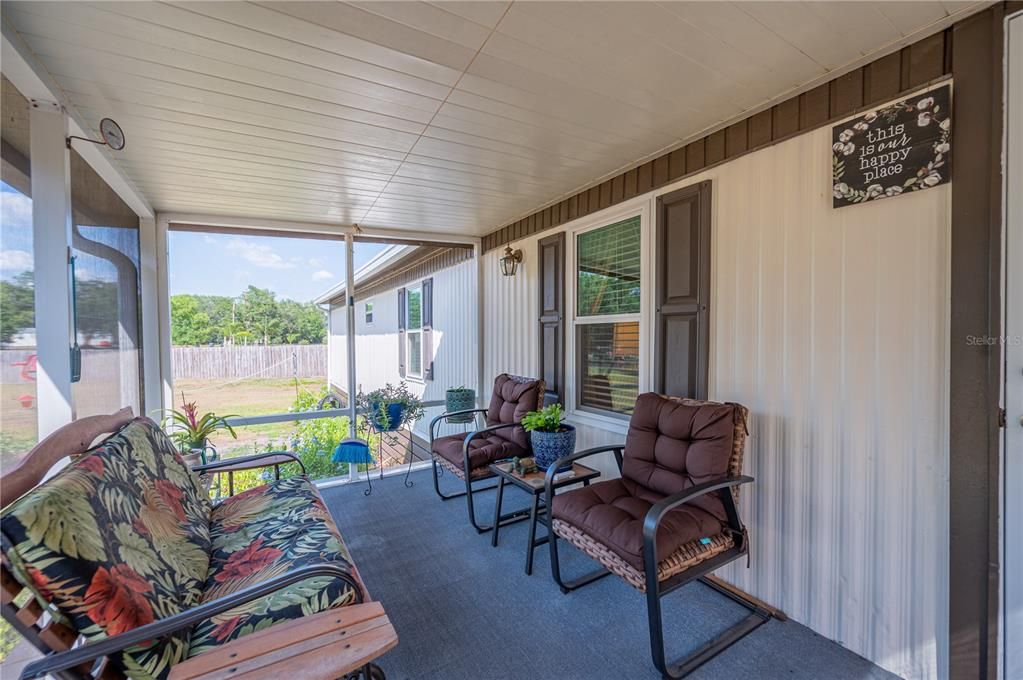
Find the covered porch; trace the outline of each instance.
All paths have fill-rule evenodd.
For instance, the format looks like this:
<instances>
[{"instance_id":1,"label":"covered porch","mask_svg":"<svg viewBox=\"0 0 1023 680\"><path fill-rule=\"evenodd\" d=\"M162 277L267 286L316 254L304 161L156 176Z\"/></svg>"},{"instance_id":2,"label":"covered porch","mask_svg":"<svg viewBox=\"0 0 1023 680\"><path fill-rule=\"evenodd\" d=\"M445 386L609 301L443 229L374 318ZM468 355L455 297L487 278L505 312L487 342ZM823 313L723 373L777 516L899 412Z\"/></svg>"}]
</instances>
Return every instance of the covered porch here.
<instances>
[{"instance_id":1,"label":"covered porch","mask_svg":"<svg viewBox=\"0 0 1023 680\"><path fill-rule=\"evenodd\" d=\"M729 540L726 559L684 584L663 597L663 633L670 658L712 646L691 678L1011 678L1020 666L1007 561L1015 555L1006 483L1015 469L1003 455L1017 440L1002 427L1017 395L1009 330L1017 315L1004 296L1017 283L1005 261L1014 210L1003 157L1003 109L1018 96L1002 68L1021 70L1018 53L1005 52L1015 3L370 2L366 3L40 3L0 1L3 21L4 312L30 310L4 331L4 474L35 444L72 422L124 408L155 419L187 402L174 270L192 245L229 239L269 273L317 281L317 294L298 301L323 318L322 341L252 339L271 359L237 370L247 380L281 363L288 399L245 410L247 382L218 411L246 444L231 451L225 429L205 440L225 454L188 462L213 466L280 449L294 455L278 470L212 468L214 504L305 473L358 568L351 587L382 606L399 642L373 661L391 678L656 677L643 594L626 578L605 578L568 594L545 547L522 573L531 521L509 521L490 545L502 511L491 465L534 456L529 432L443 454L436 442L496 427L520 427L523 415L560 403L579 450L606 449L584 461L596 484L621 480L648 509L686 490L724 480L637 444L637 402L645 393L668 395L686 408L728 408L736 429L722 463L742 493L713 488L724 504L713 527L682 542ZM248 328L195 342L214 367L254 335ZM548 514L553 489L532 496L509 482L503 504ZM766 622L725 641L714 638L743 619L742 600L764 614ZM562 541L560 569L583 574L594 556ZM695 447L697 427L657 422L656 433ZM97 262L113 272L99 298L82 296ZM453 421L453 390L480 413ZM535 399L494 385L505 377L539 391ZM322 249L317 258L290 257L285 241ZM627 461L648 454L654 471L641 481ZM406 412L377 421L397 392ZM368 458L344 449L353 439L368 445ZM676 487L666 491L653 478L667 469ZM343 677L373 676L367 665L345 669ZM299 370L300 349L321 369ZM907 155L887 158L901 134ZM228 314L240 328L239 291ZM154 674L170 678L181 657ZM22 648L9 661L36 660ZM618 544L608 559L629 560Z\"/></svg>"}]
</instances>

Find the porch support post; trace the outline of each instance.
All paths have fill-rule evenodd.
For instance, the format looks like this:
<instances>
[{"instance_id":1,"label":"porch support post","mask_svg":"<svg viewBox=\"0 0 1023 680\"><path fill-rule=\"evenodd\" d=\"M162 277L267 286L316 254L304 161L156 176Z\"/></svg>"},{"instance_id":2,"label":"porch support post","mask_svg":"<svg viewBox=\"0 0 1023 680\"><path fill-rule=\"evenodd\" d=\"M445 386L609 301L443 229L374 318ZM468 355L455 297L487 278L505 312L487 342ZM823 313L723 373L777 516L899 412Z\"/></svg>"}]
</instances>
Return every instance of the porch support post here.
<instances>
[{"instance_id":1,"label":"porch support post","mask_svg":"<svg viewBox=\"0 0 1023 680\"><path fill-rule=\"evenodd\" d=\"M55 102L32 100L30 104L30 148L35 294L35 322L38 366L37 371L38 435L41 439L74 419L71 386L72 302L69 260L71 237L71 208L69 152L66 146L67 119L61 107Z\"/></svg>"},{"instance_id":2,"label":"porch support post","mask_svg":"<svg viewBox=\"0 0 1023 680\"><path fill-rule=\"evenodd\" d=\"M474 258L476 266L476 299L477 313L476 324L477 340L476 344L477 392L477 408L486 408L489 403L489 396L487 392L489 388L488 378L485 374L486 329L485 308L485 287L486 281L483 258L484 254L481 241L474 244Z\"/></svg>"},{"instance_id":3,"label":"porch support post","mask_svg":"<svg viewBox=\"0 0 1023 680\"><path fill-rule=\"evenodd\" d=\"M951 236L950 369L949 597L948 678L997 678L998 598L998 524L1000 343L1001 209L1002 77L1004 4L997 4L956 24L952 32L953 114L956 147L955 174L951 189Z\"/></svg>"},{"instance_id":4,"label":"porch support post","mask_svg":"<svg viewBox=\"0 0 1023 680\"><path fill-rule=\"evenodd\" d=\"M173 383L173 366L169 280L169 253L168 242L169 222L164 214L158 214L155 224L154 240L156 272L155 280L157 301L156 314L157 331L151 342L145 338L150 326L144 325L143 340L159 362L159 383L153 387L159 390L160 396L157 408L172 408L174 404ZM145 277L143 283L143 295L145 296ZM151 413L154 406L148 406ZM145 250L142 257L145 261ZM145 325L145 310L143 321Z\"/></svg>"},{"instance_id":5,"label":"porch support post","mask_svg":"<svg viewBox=\"0 0 1023 680\"><path fill-rule=\"evenodd\" d=\"M357 437L356 374L355 320L354 291L354 238L351 232L345 234L345 250L346 260L345 264L346 278L346 345L348 370L347 375L348 405L350 422L349 427L349 436L353 438ZM357 477L357 473L355 464L349 464L349 478L353 479Z\"/></svg>"},{"instance_id":6,"label":"porch support post","mask_svg":"<svg viewBox=\"0 0 1023 680\"><path fill-rule=\"evenodd\" d=\"M161 363L163 352L159 274L160 267L166 267L166 258L159 256L157 245L157 230L155 217L140 217L139 225L141 305L141 340L143 389L142 402L143 414L152 414L165 408ZM165 328L169 338L169 327Z\"/></svg>"}]
</instances>

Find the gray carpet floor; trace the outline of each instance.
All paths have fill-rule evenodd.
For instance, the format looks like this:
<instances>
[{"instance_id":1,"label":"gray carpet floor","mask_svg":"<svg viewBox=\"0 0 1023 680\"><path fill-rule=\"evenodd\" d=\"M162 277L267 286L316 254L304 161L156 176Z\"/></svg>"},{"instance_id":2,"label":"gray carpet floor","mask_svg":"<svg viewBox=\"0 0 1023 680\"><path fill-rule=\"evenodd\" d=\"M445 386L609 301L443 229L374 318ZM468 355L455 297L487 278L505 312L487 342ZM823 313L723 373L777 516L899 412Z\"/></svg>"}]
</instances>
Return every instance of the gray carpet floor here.
<instances>
[{"instance_id":1,"label":"gray carpet floor","mask_svg":"<svg viewBox=\"0 0 1023 680\"><path fill-rule=\"evenodd\" d=\"M612 575L569 594L562 594L551 578L547 546L537 548L533 576L524 575L526 521L502 528L499 547L491 548L489 534L479 535L467 523L464 499L441 501L434 493L429 472L412 473L413 488L404 487L402 476L373 481L373 495L363 496L364 484L328 488L321 490L373 598L382 602L398 633L399 645L379 660L389 680L527 680L535 678L582 679L657 679L650 657L644 595ZM796 622L771 620L689 676L695 680L792 678L856 680L896 677ZM692 583L663 598L667 656L674 661L746 615L744 608L700 583ZM559 553L566 578L590 571L595 564L562 542ZM526 506L527 496L518 489L505 487L504 511ZM493 510L494 491L479 495L478 514L488 522ZM441 488L456 491L458 481L446 474Z\"/></svg>"}]
</instances>

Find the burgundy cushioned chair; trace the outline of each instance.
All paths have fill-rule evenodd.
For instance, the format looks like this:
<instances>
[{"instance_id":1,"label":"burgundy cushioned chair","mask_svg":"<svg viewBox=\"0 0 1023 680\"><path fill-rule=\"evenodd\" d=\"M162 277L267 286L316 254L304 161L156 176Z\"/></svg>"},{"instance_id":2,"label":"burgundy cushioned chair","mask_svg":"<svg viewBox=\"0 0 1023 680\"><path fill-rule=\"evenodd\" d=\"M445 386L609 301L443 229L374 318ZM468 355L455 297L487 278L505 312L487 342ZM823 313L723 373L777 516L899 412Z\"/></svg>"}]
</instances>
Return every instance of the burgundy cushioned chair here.
<instances>
[{"instance_id":1,"label":"burgundy cushioned chair","mask_svg":"<svg viewBox=\"0 0 1023 680\"><path fill-rule=\"evenodd\" d=\"M542 408L545 388L544 380L501 374L496 378L490 403L488 409L474 409L444 413L432 420L429 427L435 492L444 500L466 496L470 523L481 533L490 530L491 526L480 525L476 520L473 503L473 493L492 487L474 488L474 484L494 476L489 470L489 465L497 460L514 457L527 457L532 455L529 436L519 423L526 413ZM475 424L482 417L485 426L472 432L435 437L436 425L453 416L471 415L475 417ZM440 489L438 479L438 464L465 482L465 491L445 495Z\"/></svg>"},{"instance_id":2,"label":"burgundy cushioned chair","mask_svg":"<svg viewBox=\"0 0 1023 680\"><path fill-rule=\"evenodd\" d=\"M565 593L613 572L647 595L652 661L664 677L681 678L769 619L769 611L704 577L712 571L748 554L748 534L737 513L738 486L754 480L741 474L748 410L741 405L674 398L650 393L638 397L624 445L594 448L565 457L549 469L546 480L546 500L551 515L550 552L553 578ZM660 598L696 578L752 610L748 617L682 660L670 665L665 662ZM570 461L609 451L614 452L622 477L552 495L553 471ZM603 565L600 570L569 582L563 581L558 560L558 538L570 543Z\"/></svg>"}]
</instances>

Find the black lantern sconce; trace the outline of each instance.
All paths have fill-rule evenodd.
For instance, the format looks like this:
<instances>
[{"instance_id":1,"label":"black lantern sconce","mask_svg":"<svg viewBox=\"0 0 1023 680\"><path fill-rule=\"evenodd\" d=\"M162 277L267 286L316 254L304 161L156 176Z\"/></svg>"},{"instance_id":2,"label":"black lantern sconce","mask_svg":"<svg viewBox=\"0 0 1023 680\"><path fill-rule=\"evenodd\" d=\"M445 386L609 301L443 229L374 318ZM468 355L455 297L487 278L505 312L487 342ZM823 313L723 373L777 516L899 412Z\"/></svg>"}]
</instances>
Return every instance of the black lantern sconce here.
<instances>
[{"instance_id":1,"label":"black lantern sconce","mask_svg":"<svg viewBox=\"0 0 1023 680\"><path fill-rule=\"evenodd\" d=\"M517 266L523 260L523 255L521 250L517 250L513 251L511 247L507 245L504 256L500 260L501 269L504 276L514 276L517 270Z\"/></svg>"}]
</instances>

